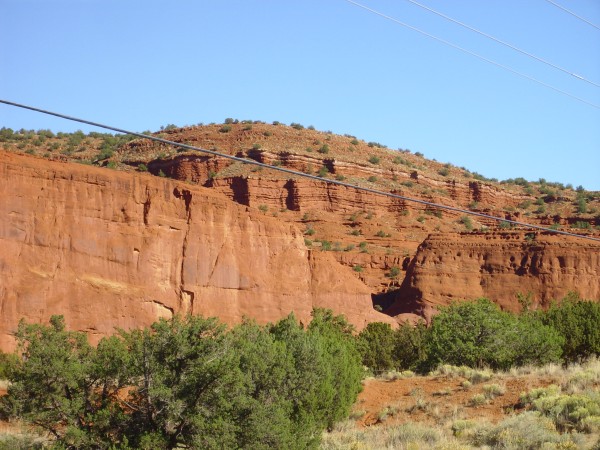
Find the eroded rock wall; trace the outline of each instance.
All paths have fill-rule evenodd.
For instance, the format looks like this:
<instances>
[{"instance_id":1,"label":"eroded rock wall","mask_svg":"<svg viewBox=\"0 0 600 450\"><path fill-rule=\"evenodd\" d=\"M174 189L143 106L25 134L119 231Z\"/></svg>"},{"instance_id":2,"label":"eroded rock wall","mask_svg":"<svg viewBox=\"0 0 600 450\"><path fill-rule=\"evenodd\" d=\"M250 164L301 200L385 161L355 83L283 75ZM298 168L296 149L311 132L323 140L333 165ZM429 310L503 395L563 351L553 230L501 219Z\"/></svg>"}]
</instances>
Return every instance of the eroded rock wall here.
<instances>
[{"instance_id":1,"label":"eroded rock wall","mask_svg":"<svg viewBox=\"0 0 600 450\"><path fill-rule=\"evenodd\" d=\"M505 310L519 311L520 305L517 298L519 294L526 296L530 293L533 307L546 307L553 300L560 300L571 291L577 292L583 299L600 300L600 243L557 235L517 232L498 232L494 233L474 233L468 234L444 233L432 234L422 243L408 269L406 277L393 305L386 311L393 315L417 312L429 318L437 306L449 304L451 301L486 297L501 305Z\"/></svg>"},{"instance_id":2,"label":"eroded rock wall","mask_svg":"<svg viewBox=\"0 0 600 450\"><path fill-rule=\"evenodd\" d=\"M328 253L309 251L304 244L302 233L293 225L283 223L230 201L223 195L201 187L144 174L129 174L75 164L59 163L0 151L0 349L10 350L14 344L12 334L21 318L34 322L45 322L53 314L64 314L69 328L88 332L94 341L118 328L140 327L178 312L216 316L229 323L239 322L243 316L255 318L260 322L274 321L294 311L301 320L308 321L312 306L329 307L345 315L359 328L374 320L392 320L372 309L370 290Z\"/></svg>"}]
</instances>

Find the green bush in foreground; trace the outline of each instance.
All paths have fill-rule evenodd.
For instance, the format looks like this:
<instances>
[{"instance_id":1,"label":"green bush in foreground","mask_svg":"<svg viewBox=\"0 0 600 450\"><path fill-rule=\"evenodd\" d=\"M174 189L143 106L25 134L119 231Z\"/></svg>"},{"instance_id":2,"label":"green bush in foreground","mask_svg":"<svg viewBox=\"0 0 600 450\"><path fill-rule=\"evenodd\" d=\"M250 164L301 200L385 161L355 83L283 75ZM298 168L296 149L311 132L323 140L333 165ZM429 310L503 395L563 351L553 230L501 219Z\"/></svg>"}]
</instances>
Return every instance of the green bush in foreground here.
<instances>
[{"instance_id":1,"label":"green bush in foreground","mask_svg":"<svg viewBox=\"0 0 600 450\"><path fill-rule=\"evenodd\" d=\"M422 323L415 325L405 324L394 330L382 323L371 323L358 335L358 345L364 365L377 373L389 370L415 370L421 373L426 373L446 364L458 366L483 367L505 370L509 368L527 365L541 365L561 361L561 355L566 354L568 360L574 357L569 355L591 356L598 353L595 346L595 336L600 336L599 328L592 325L600 323L600 315L596 317L594 313L598 305L587 302L583 305L572 306L568 301L561 310L545 312L525 312L519 315L503 311L495 304L485 298L473 301L457 302L440 309L438 314L434 316L429 327ZM576 332L568 337L570 326L553 326L566 315L571 316L570 320L562 323L570 323ZM579 314L571 312L574 307Z\"/></svg>"},{"instance_id":2,"label":"green bush in foreground","mask_svg":"<svg viewBox=\"0 0 600 450\"><path fill-rule=\"evenodd\" d=\"M121 332L116 336L103 339L96 348L89 345L84 334L65 330L63 317L53 316L49 326L21 322L16 335L23 358L10 365L8 372L10 383L7 395L0 400L3 415L33 424L52 435L59 448L97 449L120 448L164 449L177 447L198 448L315 448L319 444L322 430L348 415L360 389L362 370L349 325L342 318L324 310L315 310L313 322L305 331L292 315L273 325L263 327L248 321L229 331L215 319L189 316L157 321L148 329Z\"/></svg>"},{"instance_id":3,"label":"green bush in foreground","mask_svg":"<svg viewBox=\"0 0 600 450\"><path fill-rule=\"evenodd\" d=\"M595 355L600 355L600 303L582 300L576 294L571 293L560 303L555 303L545 312L539 313L540 320L558 331L564 340L563 353L563 358L569 362L581 361Z\"/></svg>"},{"instance_id":4,"label":"green bush in foreground","mask_svg":"<svg viewBox=\"0 0 600 450\"><path fill-rule=\"evenodd\" d=\"M500 310L497 305L486 299L480 299L473 302L456 303L441 309L439 314L434 317L430 328L428 365L431 370L441 363L479 367L486 366L495 369L507 369L513 366L529 364L539 365L559 361L564 340L557 331L528 315L517 316Z\"/></svg>"}]
</instances>

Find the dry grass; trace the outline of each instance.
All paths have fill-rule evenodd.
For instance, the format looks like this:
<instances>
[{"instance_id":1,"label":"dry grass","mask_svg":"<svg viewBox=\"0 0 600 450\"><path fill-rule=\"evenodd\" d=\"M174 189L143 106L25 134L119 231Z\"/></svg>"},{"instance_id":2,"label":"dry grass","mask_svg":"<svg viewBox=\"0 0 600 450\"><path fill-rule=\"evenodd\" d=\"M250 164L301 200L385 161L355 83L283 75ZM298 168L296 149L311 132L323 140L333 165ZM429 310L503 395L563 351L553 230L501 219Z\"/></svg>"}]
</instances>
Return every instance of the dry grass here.
<instances>
[{"instance_id":1,"label":"dry grass","mask_svg":"<svg viewBox=\"0 0 600 450\"><path fill-rule=\"evenodd\" d=\"M360 399L361 419L344 422L323 436L322 449L355 449L359 450L394 449L600 449L600 360L593 359L583 364L566 367L552 365L539 368L529 367L503 372L470 369L463 367L444 366L426 377L399 378L394 381L372 379L366 385ZM383 403L377 407L377 399Z\"/></svg>"}]
</instances>

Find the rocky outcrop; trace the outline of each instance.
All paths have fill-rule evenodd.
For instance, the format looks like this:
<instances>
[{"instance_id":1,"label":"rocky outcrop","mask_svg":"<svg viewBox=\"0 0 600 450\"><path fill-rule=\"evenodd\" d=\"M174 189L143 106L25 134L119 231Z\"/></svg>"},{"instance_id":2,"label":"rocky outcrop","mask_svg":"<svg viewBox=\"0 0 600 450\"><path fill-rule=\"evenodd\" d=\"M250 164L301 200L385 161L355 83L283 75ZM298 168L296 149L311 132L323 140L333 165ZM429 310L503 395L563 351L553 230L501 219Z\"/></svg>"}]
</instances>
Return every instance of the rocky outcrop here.
<instances>
[{"instance_id":1,"label":"rocky outcrop","mask_svg":"<svg viewBox=\"0 0 600 450\"><path fill-rule=\"evenodd\" d=\"M34 322L45 322L53 314L64 314L69 328L86 331L95 340L122 328L145 326L159 318L187 312L219 317L229 323L239 322L245 315L261 322L274 321L294 311L301 320L308 321L313 306L327 307L344 314L359 328L374 320L392 320L372 309L370 290L354 276L351 268L338 264L330 253L310 251L305 245L302 234L296 227L232 202L223 195L202 187L145 174L130 174L76 164L65 164L0 151L0 348L8 350L15 344L12 335L21 317Z\"/></svg>"},{"instance_id":2,"label":"rocky outcrop","mask_svg":"<svg viewBox=\"0 0 600 450\"><path fill-rule=\"evenodd\" d=\"M246 175L213 177L232 165L230 160L204 155L185 154L168 159L153 160L148 165L151 172L157 175L161 170L167 177L208 185L226 194L235 200L244 199L248 203L252 201L295 210L300 210L315 207L350 209L363 208L395 210L405 207L405 202L334 185L324 185L317 181L302 179L284 174L272 173L268 176L250 177ZM297 154L284 151L277 153L262 150L252 149L245 152L239 152L235 155L267 164L281 166L298 172L315 174L322 168L326 168L328 174L344 178L366 179L370 177L392 180L396 183L408 183L422 187L420 191L399 187L391 192L401 195L461 208L476 204L485 205L487 214L502 215L501 211L514 207L529 197L511 193L496 186L478 181L458 181L454 179L439 180L402 166L389 170L372 165L358 164L342 160ZM278 196L270 195L260 199L261 189L278 192ZM409 203L413 208L426 210L417 204Z\"/></svg>"},{"instance_id":3,"label":"rocky outcrop","mask_svg":"<svg viewBox=\"0 0 600 450\"><path fill-rule=\"evenodd\" d=\"M14 344L12 335L20 319L43 323L53 314L64 314L70 328L87 331L95 341L117 329L138 327L179 312L212 315L234 324L247 315L261 322L273 321L293 311L305 323L313 306L327 307L346 315L359 329L371 321L417 320L418 315L430 318L437 306L456 300L486 296L510 310L518 309L517 294L531 294L535 306L543 306L573 290L594 301L600 298L600 246L590 242L500 227L495 221L478 217L467 219L461 211L440 210L425 204L254 167L198 153L179 151L140 140L118 150L121 172L0 151L0 348L7 350ZM266 150L259 143L272 132L255 127L251 137L207 130L202 142L193 141L199 130L185 128L177 139L211 148L228 148L227 153L312 174L325 166L330 177L456 208L469 208L503 218L564 227L575 226L597 236L598 217L572 215L567 204L562 215L556 210L544 217L516 204L533 199L524 191L463 177L455 167L448 177L425 167L425 160L402 153L413 162L395 163L391 155L379 154L380 163L355 149L340 151L351 139L316 135L301 142L283 139L287 133L297 140L296 130L277 131L282 136ZM317 155L318 137L332 143L330 153ZM133 171L142 164L146 164L151 174ZM379 314L372 306L382 307L387 315Z\"/></svg>"},{"instance_id":4,"label":"rocky outcrop","mask_svg":"<svg viewBox=\"0 0 600 450\"><path fill-rule=\"evenodd\" d=\"M394 303L385 311L392 315L417 312L428 318L437 306L447 304L455 300L471 299L486 297L501 305L505 309L515 311L519 309L518 295L530 295L534 307L546 307L553 300L559 300L571 291L577 292L581 297L594 300L600 299L600 243L555 235L518 232L501 232L497 233L472 233L466 234L442 233L430 235L421 245L410 264L402 287L396 293Z\"/></svg>"}]
</instances>

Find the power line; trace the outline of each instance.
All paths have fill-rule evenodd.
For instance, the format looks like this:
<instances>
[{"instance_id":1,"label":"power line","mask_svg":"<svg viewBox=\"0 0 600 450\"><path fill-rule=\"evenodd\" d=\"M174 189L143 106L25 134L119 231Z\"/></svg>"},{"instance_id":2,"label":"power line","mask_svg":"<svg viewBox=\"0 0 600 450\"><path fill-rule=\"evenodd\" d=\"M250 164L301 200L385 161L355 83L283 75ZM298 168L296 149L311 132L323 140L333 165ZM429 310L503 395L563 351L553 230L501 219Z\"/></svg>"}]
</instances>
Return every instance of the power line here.
<instances>
[{"instance_id":1,"label":"power line","mask_svg":"<svg viewBox=\"0 0 600 450\"><path fill-rule=\"evenodd\" d=\"M556 7L570 14L580 20L597 29L600 30L600 27L573 12L566 8L551 0L545 0L549 3L550 3Z\"/></svg>"},{"instance_id":2,"label":"power line","mask_svg":"<svg viewBox=\"0 0 600 450\"><path fill-rule=\"evenodd\" d=\"M600 106L555 87L540 80L523 73L497 62L459 46L453 43L433 35L390 16L368 7L352 0L345 0L345 1L372 13L386 19L424 35L439 42L468 54L486 62L506 70L514 74L539 84L564 95L600 110Z\"/></svg>"},{"instance_id":3,"label":"power line","mask_svg":"<svg viewBox=\"0 0 600 450\"><path fill-rule=\"evenodd\" d=\"M405 0L419 7L435 14L445 19L481 35L495 42L507 47L531 58L574 77L579 80L586 82L600 88L600 84L597 83L566 69L544 59L534 55L511 44L484 32L457 20L431 8L414 0Z\"/></svg>"},{"instance_id":4,"label":"power line","mask_svg":"<svg viewBox=\"0 0 600 450\"><path fill-rule=\"evenodd\" d=\"M562 231L494 216L450 206L413 198L360 186L329 179L259 162L254 160L238 157L186 144L176 142L154 136L127 130L71 116L1 99L0 103L49 115L113 131L119 133L131 135L177 147L200 152L246 164L252 165L318 181L384 196L445 210L515 225L526 228L600 242L600 238Z\"/></svg>"}]
</instances>

